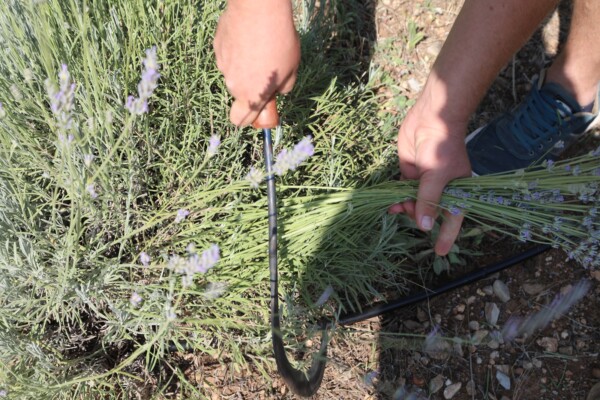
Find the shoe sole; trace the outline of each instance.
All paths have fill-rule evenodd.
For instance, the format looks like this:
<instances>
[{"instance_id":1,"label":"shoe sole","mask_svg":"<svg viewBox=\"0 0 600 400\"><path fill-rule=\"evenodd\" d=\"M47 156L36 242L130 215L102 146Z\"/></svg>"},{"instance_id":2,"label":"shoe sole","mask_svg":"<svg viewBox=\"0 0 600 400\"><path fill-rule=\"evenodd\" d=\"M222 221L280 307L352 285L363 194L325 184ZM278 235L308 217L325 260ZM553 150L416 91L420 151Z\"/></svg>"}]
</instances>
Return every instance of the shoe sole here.
<instances>
[{"instance_id":1,"label":"shoe sole","mask_svg":"<svg viewBox=\"0 0 600 400\"><path fill-rule=\"evenodd\" d=\"M600 113L599 113L584 132L582 134L578 135L580 140L585 136L584 134L596 128L600 128ZM487 126L488 125L484 125L484 126L478 128L474 131L465 137L465 145L469 143L483 128ZM471 171L473 177L478 176L480 175L478 174L473 171Z\"/></svg>"}]
</instances>

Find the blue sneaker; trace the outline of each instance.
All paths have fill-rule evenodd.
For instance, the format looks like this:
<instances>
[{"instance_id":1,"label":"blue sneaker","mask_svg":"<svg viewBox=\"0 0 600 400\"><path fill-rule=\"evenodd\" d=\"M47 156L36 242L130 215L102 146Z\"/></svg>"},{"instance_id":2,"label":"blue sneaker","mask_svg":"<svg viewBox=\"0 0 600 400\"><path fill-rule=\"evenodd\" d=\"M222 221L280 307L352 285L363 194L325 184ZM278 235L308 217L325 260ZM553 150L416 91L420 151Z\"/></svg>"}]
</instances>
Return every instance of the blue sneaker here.
<instances>
[{"instance_id":1,"label":"blue sneaker","mask_svg":"<svg viewBox=\"0 0 600 400\"><path fill-rule=\"evenodd\" d=\"M590 113L584 110L563 87L555 83L544 84L545 70L524 101L513 110L502 115L487 125L476 130L466 137L466 145L472 168L473 175L484 175L520 169L535 165L547 159L555 159L568 147L582 137L585 132L600 124L599 106L600 100L600 85Z\"/></svg>"}]
</instances>

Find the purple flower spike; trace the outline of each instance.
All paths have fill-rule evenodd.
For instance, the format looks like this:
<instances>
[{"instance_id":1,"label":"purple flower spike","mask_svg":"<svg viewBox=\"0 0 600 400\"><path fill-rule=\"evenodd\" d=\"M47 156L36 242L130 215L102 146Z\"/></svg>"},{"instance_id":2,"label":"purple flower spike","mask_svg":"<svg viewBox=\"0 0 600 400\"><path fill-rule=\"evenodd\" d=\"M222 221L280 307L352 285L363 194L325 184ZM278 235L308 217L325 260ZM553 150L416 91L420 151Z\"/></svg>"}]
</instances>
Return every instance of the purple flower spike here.
<instances>
[{"instance_id":1,"label":"purple flower spike","mask_svg":"<svg viewBox=\"0 0 600 400\"><path fill-rule=\"evenodd\" d=\"M209 146L207 150L207 155L210 157L216 155L219 145L220 147L221 141L218 135L212 135L210 138L209 142Z\"/></svg>"},{"instance_id":2,"label":"purple flower spike","mask_svg":"<svg viewBox=\"0 0 600 400\"><path fill-rule=\"evenodd\" d=\"M277 157L277 160L273 167L275 173L280 176L284 174L289 170L294 170L304 161L314 154L314 147L309 137L304 137L299 143L295 145L293 150L289 151L285 149L280 152Z\"/></svg>"},{"instance_id":3,"label":"purple flower spike","mask_svg":"<svg viewBox=\"0 0 600 400\"><path fill-rule=\"evenodd\" d=\"M140 262L141 262L143 266L149 266L151 259L149 255L145 252L141 252L140 255Z\"/></svg>"},{"instance_id":4,"label":"purple flower spike","mask_svg":"<svg viewBox=\"0 0 600 400\"><path fill-rule=\"evenodd\" d=\"M185 219L190 213L190 211L186 209L180 209L179 211L178 209L177 215L174 222L177 223L179 223Z\"/></svg>"},{"instance_id":5,"label":"purple flower spike","mask_svg":"<svg viewBox=\"0 0 600 400\"><path fill-rule=\"evenodd\" d=\"M142 78L138 86L138 99L133 96L128 96L125 106L130 113L134 115L140 115L148 112L148 100L158 85L157 82L160 76L158 72L159 68L157 61L156 46L146 50L146 57L143 61L144 67L142 74Z\"/></svg>"}]
</instances>

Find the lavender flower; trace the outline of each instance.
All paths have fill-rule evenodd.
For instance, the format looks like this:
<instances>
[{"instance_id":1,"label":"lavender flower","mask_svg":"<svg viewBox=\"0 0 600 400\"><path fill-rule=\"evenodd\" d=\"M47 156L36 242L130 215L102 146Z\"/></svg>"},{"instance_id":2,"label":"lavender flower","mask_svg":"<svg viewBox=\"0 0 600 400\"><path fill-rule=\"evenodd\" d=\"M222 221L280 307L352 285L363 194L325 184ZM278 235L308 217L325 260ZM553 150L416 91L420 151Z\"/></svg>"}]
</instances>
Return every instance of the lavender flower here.
<instances>
[{"instance_id":1,"label":"lavender flower","mask_svg":"<svg viewBox=\"0 0 600 400\"><path fill-rule=\"evenodd\" d=\"M209 146L207 150L207 153L208 157L212 157L212 156L216 155L219 145L220 147L221 141L218 135L211 135L209 142Z\"/></svg>"},{"instance_id":2,"label":"lavender flower","mask_svg":"<svg viewBox=\"0 0 600 400\"><path fill-rule=\"evenodd\" d=\"M326 303L330 296L334 293L334 288L330 285L327 286L327 287L316 302L315 303L315 307L320 307Z\"/></svg>"},{"instance_id":3,"label":"lavender flower","mask_svg":"<svg viewBox=\"0 0 600 400\"><path fill-rule=\"evenodd\" d=\"M149 255L145 252L141 252L139 257L141 262L143 266L149 266L151 259Z\"/></svg>"},{"instance_id":4,"label":"lavender flower","mask_svg":"<svg viewBox=\"0 0 600 400\"><path fill-rule=\"evenodd\" d=\"M134 291L131 295L130 300L130 304L134 307L138 307L141 303L143 299L142 298L138 293Z\"/></svg>"},{"instance_id":5,"label":"lavender flower","mask_svg":"<svg viewBox=\"0 0 600 400\"><path fill-rule=\"evenodd\" d=\"M177 211L177 215L174 221L175 223L179 223L185 219L190 213L190 211L186 209L181 209Z\"/></svg>"},{"instance_id":6,"label":"lavender flower","mask_svg":"<svg viewBox=\"0 0 600 400\"><path fill-rule=\"evenodd\" d=\"M273 167L275 173L280 176L284 174L289 170L294 170L304 161L314 154L314 147L311 142L309 137L304 137L299 143L294 146L293 150L289 151L286 149L282 150L277 156L277 159Z\"/></svg>"},{"instance_id":7,"label":"lavender flower","mask_svg":"<svg viewBox=\"0 0 600 400\"><path fill-rule=\"evenodd\" d=\"M177 317L176 313L174 309L170 303L167 303L165 307L165 315L168 321L174 321Z\"/></svg>"},{"instance_id":8,"label":"lavender flower","mask_svg":"<svg viewBox=\"0 0 600 400\"><path fill-rule=\"evenodd\" d=\"M86 186L86 190L89 194L92 199L94 199L98 197L98 195L96 191L95 192L95 187L93 183L91 183Z\"/></svg>"},{"instance_id":9,"label":"lavender flower","mask_svg":"<svg viewBox=\"0 0 600 400\"><path fill-rule=\"evenodd\" d=\"M72 115L71 115L74 105L75 83L71 83L71 77L66 64L63 64L59 73L59 85L58 89L48 78L45 82L50 101L51 109L56 118L58 130L62 132L69 130L72 126Z\"/></svg>"},{"instance_id":10,"label":"lavender flower","mask_svg":"<svg viewBox=\"0 0 600 400\"><path fill-rule=\"evenodd\" d=\"M255 169L257 168L252 167L247 175L245 179L250 183L251 187L256 188L258 188L261 182L262 182L264 178L264 174L262 171Z\"/></svg>"},{"instance_id":11,"label":"lavender flower","mask_svg":"<svg viewBox=\"0 0 600 400\"><path fill-rule=\"evenodd\" d=\"M228 285L226 282L216 282L214 283L212 282L207 285L205 292L204 290L203 296L209 299L214 299L222 296L226 289L227 289Z\"/></svg>"},{"instance_id":12,"label":"lavender flower","mask_svg":"<svg viewBox=\"0 0 600 400\"><path fill-rule=\"evenodd\" d=\"M146 57L143 61L144 67L142 74L142 78L138 86L138 99L133 96L129 96L126 102L125 106L130 113L134 115L140 115L148 112L148 100L157 86L157 82L160 76L158 72L159 68L157 61L156 50L156 45L150 49L146 50Z\"/></svg>"},{"instance_id":13,"label":"lavender flower","mask_svg":"<svg viewBox=\"0 0 600 400\"><path fill-rule=\"evenodd\" d=\"M198 273L204 274L218 262L220 258L220 248L214 243L210 248L206 250L200 255L192 252L187 259L176 255L172 256L169 261L168 268L177 273L184 275L182 278L182 285L186 287L190 286L193 282L194 275ZM188 245L188 253L190 249Z\"/></svg>"},{"instance_id":14,"label":"lavender flower","mask_svg":"<svg viewBox=\"0 0 600 400\"><path fill-rule=\"evenodd\" d=\"M91 154L85 154L84 157L84 162L85 166L89 168L90 167L92 163L95 158L95 156Z\"/></svg>"},{"instance_id":15,"label":"lavender flower","mask_svg":"<svg viewBox=\"0 0 600 400\"><path fill-rule=\"evenodd\" d=\"M6 397L8 396L8 392L6 390L2 389L1 391L0 389L0 397Z\"/></svg>"}]
</instances>

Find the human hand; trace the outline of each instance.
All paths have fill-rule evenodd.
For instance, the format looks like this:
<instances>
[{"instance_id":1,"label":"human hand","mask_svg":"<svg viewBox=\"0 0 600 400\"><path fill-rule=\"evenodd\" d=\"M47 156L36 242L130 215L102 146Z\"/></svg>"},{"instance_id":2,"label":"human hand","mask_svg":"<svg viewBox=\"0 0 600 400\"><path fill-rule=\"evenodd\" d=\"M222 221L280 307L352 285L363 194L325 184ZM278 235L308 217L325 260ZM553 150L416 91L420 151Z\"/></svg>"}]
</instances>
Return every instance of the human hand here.
<instances>
[{"instance_id":1,"label":"human hand","mask_svg":"<svg viewBox=\"0 0 600 400\"><path fill-rule=\"evenodd\" d=\"M234 98L230 113L230 121L237 126L249 125L254 122L269 100L279 93L288 93L293 88L300 59L300 44L293 20L291 0L230 0L226 9L219 21L214 41L215 54L218 68L224 75L226 86Z\"/></svg>"},{"instance_id":2,"label":"human hand","mask_svg":"<svg viewBox=\"0 0 600 400\"><path fill-rule=\"evenodd\" d=\"M437 206L446 185L453 179L472 175L464 141L464 133L466 129L466 121L448 121L440 117L438 113L433 112L425 100L420 99L409 112L399 131L397 143L401 174L403 179L416 179L420 180L416 203L411 201L392 205L389 209L389 213L405 213L415 221L420 229L424 231L430 231L438 214ZM460 215L451 215L448 211L443 211L444 217L434 249L438 255L445 255L449 252L459 233L464 216Z\"/></svg>"}]
</instances>

